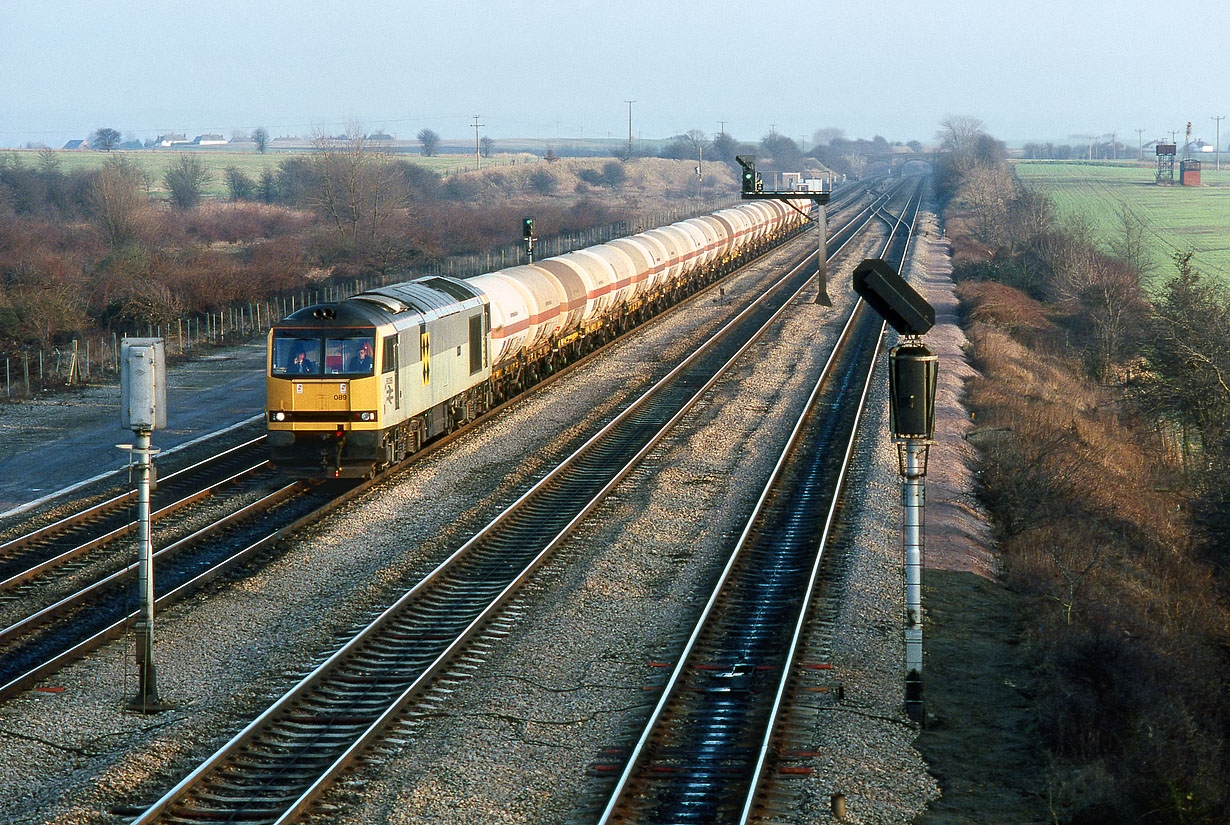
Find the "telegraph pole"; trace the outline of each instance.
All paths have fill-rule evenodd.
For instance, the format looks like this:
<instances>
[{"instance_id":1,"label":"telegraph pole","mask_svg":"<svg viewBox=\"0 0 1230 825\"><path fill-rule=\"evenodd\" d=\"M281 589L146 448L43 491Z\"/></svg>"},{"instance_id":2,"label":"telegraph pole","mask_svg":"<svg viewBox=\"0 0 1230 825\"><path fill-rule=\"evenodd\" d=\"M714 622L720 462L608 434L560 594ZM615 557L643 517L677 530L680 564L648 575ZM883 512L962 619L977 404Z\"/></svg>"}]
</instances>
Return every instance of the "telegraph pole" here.
<instances>
[{"instance_id":1,"label":"telegraph pole","mask_svg":"<svg viewBox=\"0 0 1230 825\"><path fill-rule=\"evenodd\" d=\"M636 102L635 100L627 100L625 101L628 105L628 158L631 159L633 146L632 119L632 104Z\"/></svg>"},{"instance_id":2,"label":"telegraph pole","mask_svg":"<svg viewBox=\"0 0 1230 825\"><path fill-rule=\"evenodd\" d=\"M479 123L479 115L474 115L474 124L476 144L476 172L480 167L480 145L479 130L480 126L486 125Z\"/></svg>"},{"instance_id":3,"label":"telegraph pole","mask_svg":"<svg viewBox=\"0 0 1230 825\"><path fill-rule=\"evenodd\" d=\"M1220 138L1219 134L1220 130L1220 120L1224 119L1224 116L1214 116L1210 119L1214 119L1216 124L1215 150L1216 156L1216 169L1220 171Z\"/></svg>"},{"instance_id":4,"label":"telegraph pole","mask_svg":"<svg viewBox=\"0 0 1230 825\"><path fill-rule=\"evenodd\" d=\"M1139 129L1139 128L1134 130L1138 132L1138 156L1140 161L1143 162L1143 133L1144 129Z\"/></svg>"},{"instance_id":5,"label":"telegraph pole","mask_svg":"<svg viewBox=\"0 0 1230 825\"><path fill-rule=\"evenodd\" d=\"M724 126L727 121L721 120L719 122L720 126L720 130L719 134L724 135L725 133Z\"/></svg>"}]
</instances>

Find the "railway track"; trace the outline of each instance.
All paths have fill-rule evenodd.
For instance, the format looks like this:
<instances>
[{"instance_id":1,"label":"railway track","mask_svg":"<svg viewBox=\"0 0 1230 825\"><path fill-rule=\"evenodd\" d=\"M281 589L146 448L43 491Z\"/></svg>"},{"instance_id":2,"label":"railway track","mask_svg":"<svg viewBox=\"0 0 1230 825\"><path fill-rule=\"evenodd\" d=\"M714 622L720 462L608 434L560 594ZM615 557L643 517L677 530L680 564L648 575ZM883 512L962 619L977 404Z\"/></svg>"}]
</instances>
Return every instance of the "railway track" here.
<instances>
[{"instance_id":1,"label":"railway track","mask_svg":"<svg viewBox=\"0 0 1230 825\"><path fill-rule=\"evenodd\" d=\"M581 447L502 512L222 748L139 816L134 823L215 821L288 822L307 812L320 794L416 702L425 697L448 695L448 682L465 678L481 662L483 649L504 633L502 614L521 586L546 562L561 541L686 413L806 286L815 273L814 254L793 269ZM832 237L839 247L873 218L870 206Z\"/></svg>"},{"instance_id":2,"label":"railway track","mask_svg":"<svg viewBox=\"0 0 1230 825\"><path fill-rule=\"evenodd\" d=\"M671 670L658 700L595 820L599 823L747 823L786 815L785 795L772 787L779 777L798 775L786 757L784 713L799 701L796 691L821 664L800 657L811 614L822 607L816 600L823 553L837 516L841 489L847 474L884 327L883 321L860 300L853 311L704 609ZM876 210L893 229L881 255L900 266L906 258L920 199L916 193L900 214Z\"/></svg>"},{"instance_id":3,"label":"railway track","mask_svg":"<svg viewBox=\"0 0 1230 825\"><path fill-rule=\"evenodd\" d=\"M129 490L0 544L0 601L27 597L28 589L21 586L38 579L78 568L122 538L135 535L137 524L135 512L136 490ZM225 487L268 467L263 434L159 479L151 503L151 520L157 522L213 495Z\"/></svg>"},{"instance_id":4,"label":"railway track","mask_svg":"<svg viewBox=\"0 0 1230 825\"><path fill-rule=\"evenodd\" d=\"M57 575L66 576L133 531L134 523L123 514L134 494L127 492L7 543L14 557L32 558L34 563L14 573L0 587L0 600L8 593L29 603L29 611L7 621L0 634L0 701L13 695L106 642L119 637L136 622L136 607L132 597L136 564L109 569L80 582L72 593L40 604L29 598L32 581ZM284 537L303 528L399 472L395 470L370 482L286 483L157 550L155 606L159 612L269 551ZM165 519L189 509L223 488L267 470L267 461L254 455L264 438L255 439L160 480L155 516ZM432 443L407 461L409 465L499 414L523 396L508 401L463 428ZM832 239L837 245L853 234L852 226L873 213L874 204L862 208ZM531 391L565 375L581 361L539 382ZM859 200L856 191L839 198L838 206ZM251 464L247 469L227 475L237 462Z\"/></svg>"}]
</instances>

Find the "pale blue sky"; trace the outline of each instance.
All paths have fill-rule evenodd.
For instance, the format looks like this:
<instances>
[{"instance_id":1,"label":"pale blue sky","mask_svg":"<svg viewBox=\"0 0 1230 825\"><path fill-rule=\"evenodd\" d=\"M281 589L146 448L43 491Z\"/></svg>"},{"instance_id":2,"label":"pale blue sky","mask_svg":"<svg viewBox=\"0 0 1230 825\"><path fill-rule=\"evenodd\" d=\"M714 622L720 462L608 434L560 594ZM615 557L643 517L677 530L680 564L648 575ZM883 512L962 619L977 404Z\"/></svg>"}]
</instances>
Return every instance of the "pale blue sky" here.
<instances>
[{"instance_id":1,"label":"pale blue sky","mask_svg":"<svg viewBox=\"0 0 1230 825\"><path fill-rule=\"evenodd\" d=\"M794 138L834 125L853 137L930 140L947 113L981 117L995 135L1014 141L1116 132L1125 144L1143 127L1146 141L1194 121L1196 135L1213 140L1212 115L1230 114L1229 5L1222 3L1097 2L868 0L664 3L629 0L566 2L424 2L233 0L134 2L0 0L0 147L40 140L54 146L107 125L143 138L167 131L225 134L263 124L274 135L336 130L348 119L407 138L426 125L446 137L472 137L472 116L478 114L492 138L627 135L627 99L633 99L633 132L659 138L693 128L713 134L722 120L738 139L756 140L772 128ZM1185 19L1181 9L1202 9Z\"/></svg>"}]
</instances>

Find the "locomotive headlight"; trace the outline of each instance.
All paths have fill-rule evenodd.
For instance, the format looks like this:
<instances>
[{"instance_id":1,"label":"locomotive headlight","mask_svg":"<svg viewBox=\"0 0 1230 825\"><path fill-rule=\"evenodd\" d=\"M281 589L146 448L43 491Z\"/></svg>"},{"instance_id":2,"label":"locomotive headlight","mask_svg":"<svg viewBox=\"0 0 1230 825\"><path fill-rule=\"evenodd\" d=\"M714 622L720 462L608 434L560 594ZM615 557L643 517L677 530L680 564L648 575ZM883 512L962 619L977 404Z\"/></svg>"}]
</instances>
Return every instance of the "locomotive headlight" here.
<instances>
[{"instance_id":1,"label":"locomotive headlight","mask_svg":"<svg viewBox=\"0 0 1230 825\"><path fill-rule=\"evenodd\" d=\"M371 421L375 420L375 414L371 412L364 412L361 416L362 420L367 421Z\"/></svg>"},{"instance_id":2,"label":"locomotive headlight","mask_svg":"<svg viewBox=\"0 0 1230 825\"><path fill-rule=\"evenodd\" d=\"M286 415L283 411L278 411L271 414L272 419L276 421L281 422L286 420Z\"/></svg>"}]
</instances>

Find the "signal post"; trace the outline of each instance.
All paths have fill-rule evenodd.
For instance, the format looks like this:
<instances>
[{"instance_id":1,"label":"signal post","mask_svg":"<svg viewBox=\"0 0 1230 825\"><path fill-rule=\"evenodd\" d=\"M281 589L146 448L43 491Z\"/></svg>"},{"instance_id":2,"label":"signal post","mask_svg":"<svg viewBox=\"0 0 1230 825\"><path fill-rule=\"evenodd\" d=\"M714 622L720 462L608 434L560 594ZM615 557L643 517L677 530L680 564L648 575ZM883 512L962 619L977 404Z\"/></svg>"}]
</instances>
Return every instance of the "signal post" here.
<instances>
[{"instance_id":1,"label":"signal post","mask_svg":"<svg viewBox=\"0 0 1230 825\"><path fill-rule=\"evenodd\" d=\"M533 250L534 244L537 239L534 235L534 218L526 216L522 218L523 238L526 247L527 259L527 263L533 263L534 259L533 254Z\"/></svg>"},{"instance_id":2,"label":"signal post","mask_svg":"<svg viewBox=\"0 0 1230 825\"><path fill-rule=\"evenodd\" d=\"M830 199L830 191L824 190L815 191L807 189L800 190L792 189L765 190L760 172L756 171L754 155L737 155L736 160L742 168L741 183L741 196L742 200L765 199L773 199L782 201L792 208L802 213L790 200L803 198L812 200L819 210L819 215L816 220L818 231L818 291L815 302L824 306L833 306L827 291L827 220L826 205Z\"/></svg>"},{"instance_id":3,"label":"signal post","mask_svg":"<svg viewBox=\"0 0 1230 825\"><path fill-rule=\"evenodd\" d=\"M158 695L153 653L154 598L150 501L153 472L152 456L159 451L151 448L152 430L166 427L166 382L164 341L160 338L124 338L121 345L121 426L134 432L135 444L116 445L136 458L138 505L138 572L139 612L136 624L136 657L138 668L138 691L127 707L140 712L151 713L165 709Z\"/></svg>"},{"instance_id":4,"label":"signal post","mask_svg":"<svg viewBox=\"0 0 1230 825\"><path fill-rule=\"evenodd\" d=\"M869 258L856 267L853 278L855 291L898 332L903 340L889 352L889 383L890 429L897 446L902 489L905 611L904 621L905 707L908 716L920 725L924 722L921 576L923 567L925 484L929 448L934 434L934 411L938 372L938 359L924 344L921 336L934 325L934 310L886 261Z\"/></svg>"}]
</instances>

